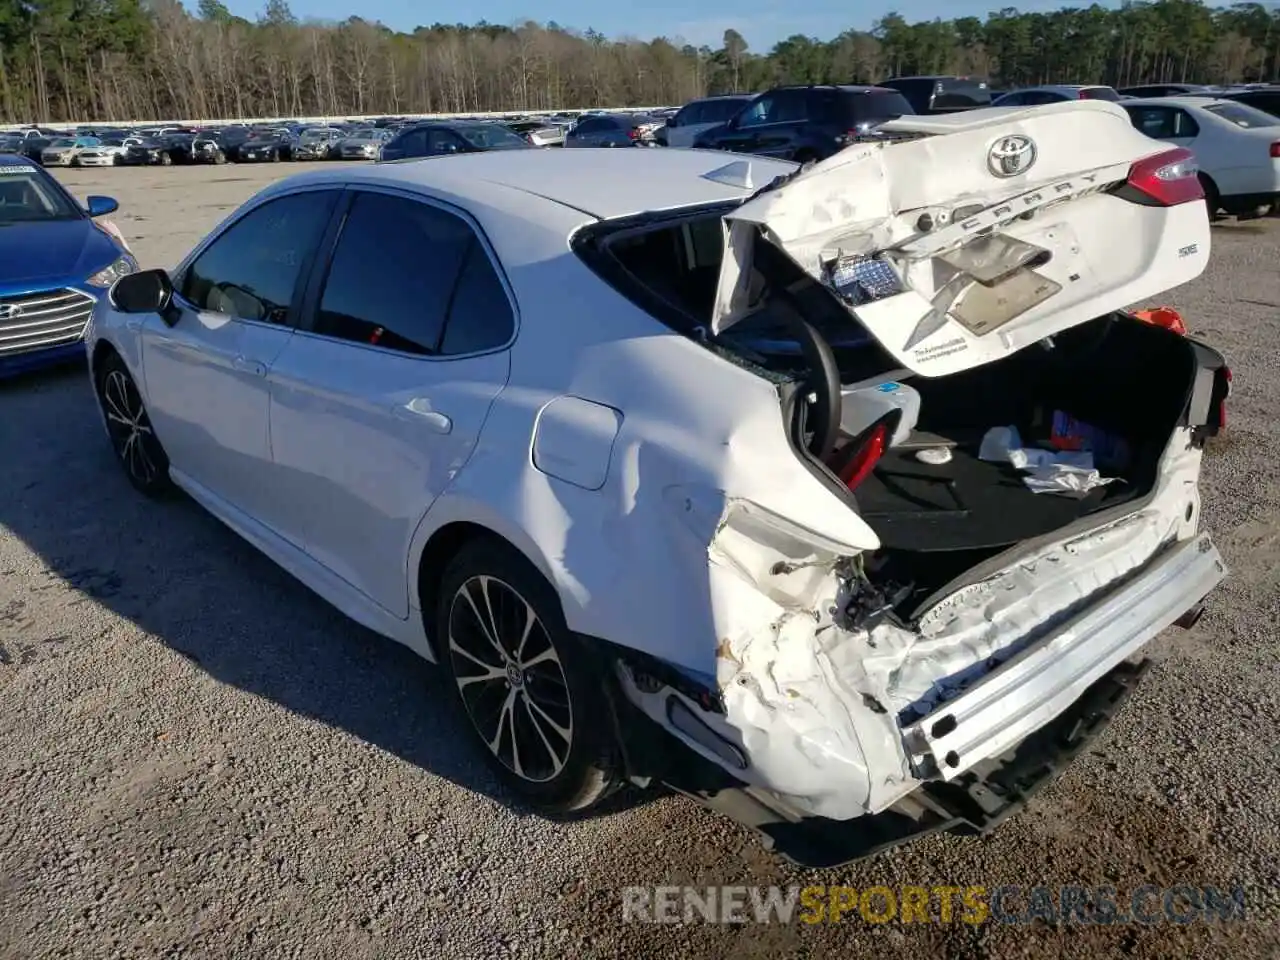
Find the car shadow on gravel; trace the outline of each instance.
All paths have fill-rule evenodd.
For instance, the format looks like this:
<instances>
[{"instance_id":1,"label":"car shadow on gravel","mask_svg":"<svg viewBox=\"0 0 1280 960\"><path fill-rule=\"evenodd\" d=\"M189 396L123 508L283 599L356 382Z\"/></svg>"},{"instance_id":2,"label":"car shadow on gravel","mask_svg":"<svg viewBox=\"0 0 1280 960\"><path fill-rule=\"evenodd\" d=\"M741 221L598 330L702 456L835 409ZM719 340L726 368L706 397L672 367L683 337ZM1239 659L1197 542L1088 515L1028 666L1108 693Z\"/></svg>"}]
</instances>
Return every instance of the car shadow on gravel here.
<instances>
[{"instance_id":1,"label":"car shadow on gravel","mask_svg":"<svg viewBox=\"0 0 1280 960\"><path fill-rule=\"evenodd\" d=\"M131 489L110 451L82 364L0 381L0 443L8 464L0 476L0 535L19 538L46 568L33 574L24 594L67 587L81 594L71 604L99 604L223 682L355 736L431 773L500 802L519 816L533 813L501 788L470 738L441 672L405 648L350 621L183 494L152 502ZM16 667L75 651L77 645L99 642L95 637L42 637L37 633L0 643L0 662ZM626 790L597 814L617 812L642 801Z\"/></svg>"}]
</instances>

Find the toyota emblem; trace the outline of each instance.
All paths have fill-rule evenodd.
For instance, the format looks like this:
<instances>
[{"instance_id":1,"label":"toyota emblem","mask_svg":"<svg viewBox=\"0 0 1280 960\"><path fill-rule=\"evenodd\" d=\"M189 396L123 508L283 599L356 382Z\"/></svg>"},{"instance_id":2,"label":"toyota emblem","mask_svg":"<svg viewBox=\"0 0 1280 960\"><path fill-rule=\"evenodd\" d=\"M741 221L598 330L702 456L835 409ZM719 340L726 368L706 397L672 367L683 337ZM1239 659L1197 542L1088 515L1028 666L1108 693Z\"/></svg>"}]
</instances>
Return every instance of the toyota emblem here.
<instances>
[{"instance_id":1,"label":"toyota emblem","mask_svg":"<svg viewBox=\"0 0 1280 960\"><path fill-rule=\"evenodd\" d=\"M23 311L21 306L16 304L0 304L0 320L10 320L15 319L21 316Z\"/></svg>"},{"instance_id":2,"label":"toyota emblem","mask_svg":"<svg viewBox=\"0 0 1280 960\"><path fill-rule=\"evenodd\" d=\"M988 168L993 175L1000 178L1007 178L1026 173L1034 164L1037 158L1037 151L1034 141L1024 135L1009 135L1000 138L991 147L988 154Z\"/></svg>"}]
</instances>

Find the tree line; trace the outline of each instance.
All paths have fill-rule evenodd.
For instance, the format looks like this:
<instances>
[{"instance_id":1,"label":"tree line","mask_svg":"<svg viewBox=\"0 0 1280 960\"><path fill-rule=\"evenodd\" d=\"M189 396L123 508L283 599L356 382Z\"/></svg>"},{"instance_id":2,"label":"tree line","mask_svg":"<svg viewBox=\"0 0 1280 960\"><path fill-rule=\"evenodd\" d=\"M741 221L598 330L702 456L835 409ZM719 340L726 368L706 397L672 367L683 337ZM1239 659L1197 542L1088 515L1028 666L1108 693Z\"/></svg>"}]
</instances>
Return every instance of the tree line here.
<instances>
[{"instance_id":1,"label":"tree line","mask_svg":"<svg viewBox=\"0 0 1280 960\"><path fill-rule=\"evenodd\" d=\"M593 30L579 32L554 23L424 25L407 34L354 16L340 23L299 20L284 0L268 0L256 21L233 16L221 0L200 0L194 13L177 0L0 0L0 120L12 122L438 113L676 104L707 93L754 91L780 83L869 82L904 73L983 76L1003 88L1051 82L1101 82L1120 86L1160 80L1218 83L1271 79L1280 75L1280 6L1256 2L1214 8L1196 0L1159 0L1026 14L1009 7L986 16L912 23L895 12L865 30L850 29L829 40L793 35L766 52L752 51L738 31L726 30L719 50L687 43L679 38L608 38Z\"/></svg>"}]
</instances>

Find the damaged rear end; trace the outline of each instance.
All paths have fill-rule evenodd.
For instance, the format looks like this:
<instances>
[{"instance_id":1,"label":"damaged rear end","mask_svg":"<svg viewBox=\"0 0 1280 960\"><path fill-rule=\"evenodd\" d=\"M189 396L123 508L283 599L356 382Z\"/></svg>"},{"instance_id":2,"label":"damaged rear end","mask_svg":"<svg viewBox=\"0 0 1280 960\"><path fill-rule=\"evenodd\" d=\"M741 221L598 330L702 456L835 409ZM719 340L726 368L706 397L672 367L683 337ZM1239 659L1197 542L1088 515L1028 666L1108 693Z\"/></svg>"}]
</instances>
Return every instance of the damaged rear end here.
<instances>
[{"instance_id":1,"label":"damaged rear end","mask_svg":"<svg viewBox=\"0 0 1280 960\"><path fill-rule=\"evenodd\" d=\"M599 243L639 283L660 275L674 307L701 320L708 344L774 379L797 466L845 505L823 530L813 512L728 495L707 552L717 631L714 682L699 690L634 657L618 665L625 698L677 741L669 782L763 833L784 854L811 865L841 862L937 829L988 829L1017 808L1100 731L1146 669L1139 652L1160 630L1193 618L1227 570L1208 536L1200 532L1199 471L1204 444L1222 425L1230 374L1221 356L1203 343L1133 318L1123 308L1199 276L1210 252L1208 220L1191 155L1145 138L1113 104L1084 102L1033 109L903 118L827 161L771 184L739 207L665 219ZM679 262L655 260L654 231L669 231ZM709 175L750 180L745 159Z\"/></svg>"}]
</instances>

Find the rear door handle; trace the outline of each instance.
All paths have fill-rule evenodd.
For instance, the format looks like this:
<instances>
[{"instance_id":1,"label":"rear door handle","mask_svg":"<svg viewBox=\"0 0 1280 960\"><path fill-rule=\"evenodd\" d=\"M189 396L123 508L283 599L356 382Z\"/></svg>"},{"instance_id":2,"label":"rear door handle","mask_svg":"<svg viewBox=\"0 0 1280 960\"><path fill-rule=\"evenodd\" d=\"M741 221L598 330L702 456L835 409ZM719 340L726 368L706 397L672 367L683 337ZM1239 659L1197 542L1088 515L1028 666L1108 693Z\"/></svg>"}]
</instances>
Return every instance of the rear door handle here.
<instances>
[{"instance_id":1,"label":"rear door handle","mask_svg":"<svg viewBox=\"0 0 1280 960\"><path fill-rule=\"evenodd\" d=\"M399 405L393 409L399 417L420 423L435 432L444 435L450 434L452 428L452 421L450 417L438 411L432 409L428 400L420 398L416 398L403 405Z\"/></svg>"},{"instance_id":2,"label":"rear door handle","mask_svg":"<svg viewBox=\"0 0 1280 960\"><path fill-rule=\"evenodd\" d=\"M233 363L234 369L256 376L265 376L267 371L266 365L260 361L252 360L242 355L234 358Z\"/></svg>"}]
</instances>

